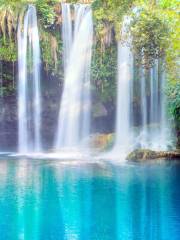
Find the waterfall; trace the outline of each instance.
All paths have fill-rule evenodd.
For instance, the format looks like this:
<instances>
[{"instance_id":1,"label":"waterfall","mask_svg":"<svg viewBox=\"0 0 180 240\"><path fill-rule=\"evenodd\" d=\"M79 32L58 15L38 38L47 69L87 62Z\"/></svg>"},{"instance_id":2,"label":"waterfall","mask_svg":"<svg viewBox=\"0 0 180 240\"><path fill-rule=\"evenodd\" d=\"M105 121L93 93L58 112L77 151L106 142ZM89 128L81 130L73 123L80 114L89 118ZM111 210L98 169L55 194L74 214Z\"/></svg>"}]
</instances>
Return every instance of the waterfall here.
<instances>
[{"instance_id":1,"label":"waterfall","mask_svg":"<svg viewBox=\"0 0 180 240\"><path fill-rule=\"evenodd\" d=\"M91 58L92 50L93 32L92 11L89 5L70 5L62 2L62 10L63 24L62 28L63 50L64 74L64 87L60 105L59 117L56 140L55 143L55 149L58 150L64 148L70 148L79 147L81 144L83 139L89 134L90 128L90 76ZM72 16L70 13L70 8L72 7L74 11L74 23L73 25ZM72 30L74 25L74 31Z\"/></svg>"},{"instance_id":2,"label":"waterfall","mask_svg":"<svg viewBox=\"0 0 180 240\"><path fill-rule=\"evenodd\" d=\"M62 28L63 48L63 54L64 68L64 72L68 64L68 63L70 55L72 45L73 37L73 28L71 18L71 5L69 4L61 4L62 8L62 17L63 21Z\"/></svg>"},{"instance_id":3,"label":"waterfall","mask_svg":"<svg viewBox=\"0 0 180 240\"><path fill-rule=\"evenodd\" d=\"M141 146L143 146L147 141L148 131L147 133L148 117L148 112L149 110L147 104L146 89L147 91L147 83L145 73L145 71L142 67L140 70L141 77L140 78L141 83L140 86L140 95L141 111L141 129L142 127L141 135L140 140L141 138Z\"/></svg>"},{"instance_id":4,"label":"waterfall","mask_svg":"<svg viewBox=\"0 0 180 240\"><path fill-rule=\"evenodd\" d=\"M115 150L126 152L130 149L131 139L131 125L132 115L131 117L132 111L131 105L132 97L132 69L133 57L130 48L129 43L130 45L130 40L128 39L126 43L124 43L118 42L118 72L117 95L117 100L116 127ZM129 18L125 18L122 29L122 37L124 37L127 33L127 25L129 21Z\"/></svg>"},{"instance_id":5,"label":"waterfall","mask_svg":"<svg viewBox=\"0 0 180 240\"><path fill-rule=\"evenodd\" d=\"M154 67L150 69L150 122L157 122L158 120L158 104L159 106L158 99L159 86L158 69L158 60L156 60L155 65Z\"/></svg>"},{"instance_id":6,"label":"waterfall","mask_svg":"<svg viewBox=\"0 0 180 240\"><path fill-rule=\"evenodd\" d=\"M167 106L165 91L166 82L166 78L165 71L163 71L161 77L161 85L160 85L162 93L161 95L160 102L161 113L160 120L160 127L161 125L160 132L161 146L163 146L163 148L167 148L167 144L170 144L171 134L171 130L169 122L167 118L166 106Z\"/></svg>"},{"instance_id":7,"label":"waterfall","mask_svg":"<svg viewBox=\"0 0 180 240\"><path fill-rule=\"evenodd\" d=\"M143 73L140 79L141 99L140 97L141 107L141 117L142 121L140 134L138 139L140 139L140 144L142 148L148 148L156 150L166 150L171 140L170 131L166 111L165 83L165 76L164 71L160 70L162 63L160 65L160 60L155 60L155 65L149 70L148 79ZM149 100L147 105L148 95L149 95ZM146 93L149 91L149 94Z\"/></svg>"},{"instance_id":8,"label":"waterfall","mask_svg":"<svg viewBox=\"0 0 180 240\"><path fill-rule=\"evenodd\" d=\"M157 150L166 150L168 146L168 139L170 139L170 130L168 127L168 121L166 113L165 81L165 75L162 69L162 64L160 60L155 60L154 66L149 70L145 70L143 66L138 67L138 82L136 82L136 72L133 66L133 57L131 51L131 38L128 33L128 24L130 20L128 17L125 17L122 27L122 31L121 35L123 41L118 41L118 75L117 90L116 117L115 140L113 151L121 153L122 155L136 148L147 148ZM138 128L134 124L134 120L135 114L138 114L140 122ZM139 100L139 109L134 109L133 105L134 97Z\"/></svg>"},{"instance_id":9,"label":"waterfall","mask_svg":"<svg viewBox=\"0 0 180 240\"><path fill-rule=\"evenodd\" d=\"M158 127L156 126L158 123L160 119L159 118L159 114L161 115L159 107L159 86L158 67L158 60L156 60L155 63L154 67L150 69L150 114L149 119L150 117L149 123L150 121L150 127L149 136L151 144L154 143L156 144L156 140L158 132ZM145 147L150 143L145 142Z\"/></svg>"},{"instance_id":10,"label":"waterfall","mask_svg":"<svg viewBox=\"0 0 180 240\"><path fill-rule=\"evenodd\" d=\"M37 17L36 10L34 6L30 5L25 15L24 20L23 26L19 22L18 31L18 73L19 71L18 80L18 127L19 149L19 153L26 153L31 151L36 152L41 151L41 138L40 134L41 124L41 104L40 81L40 67L41 63L40 56L39 33L38 34Z\"/></svg>"},{"instance_id":11,"label":"waterfall","mask_svg":"<svg viewBox=\"0 0 180 240\"><path fill-rule=\"evenodd\" d=\"M169 124L168 117L167 119L166 106L167 106L166 101L166 96L165 92L166 80L164 69L162 69L162 62L160 65L160 61L156 60L154 67L150 70L154 72L153 76L151 76L151 103L150 120L150 124L156 123L157 127L156 128L151 130L150 139L151 137L150 141L152 148L157 149L167 150L168 145L171 145L171 130Z\"/></svg>"}]
</instances>

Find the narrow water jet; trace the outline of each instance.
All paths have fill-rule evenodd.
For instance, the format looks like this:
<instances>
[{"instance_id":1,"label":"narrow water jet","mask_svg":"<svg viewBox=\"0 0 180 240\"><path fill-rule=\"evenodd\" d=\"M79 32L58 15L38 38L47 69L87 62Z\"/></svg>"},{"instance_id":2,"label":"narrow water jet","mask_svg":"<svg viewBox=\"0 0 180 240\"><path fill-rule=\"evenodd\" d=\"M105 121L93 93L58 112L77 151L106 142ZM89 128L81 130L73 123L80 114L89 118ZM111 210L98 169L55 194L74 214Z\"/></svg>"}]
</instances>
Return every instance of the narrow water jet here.
<instances>
[{"instance_id":1,"label":"narrow water jet","mask_svg":"<svg viewBox=\"0 0 180 240\"><path fill-rule=\"evenodd\" d=\"M35 152L41 151L41 136L40 132L41 126L41 104L40 81L40 65L41 67L40 50L39 37L37 21L37 17L36 8L32 5L30 5L25 15L23 25L19 21L18 32L18 136L19 142L18 149L20 153Z\"/></svg>"},{"instance_id":2,"label":"narrow water jet","mask_svg":"<svg viewBox=\"0 0 180 240\"><path fill-rule=\"evenodd\" d=\"M81 146L84 139L89 135L90 127L90 79L90 73L92 49L93 36L93 32L92 11L90 5L71 5L74 9L74 24L73 23L72 16L70 13L70 5L65 3L62 4L63 21L62 32L63 44L64 80L64 87L61 101L60 105L59 118L57 130L57 134L55 142L55 150L57 151L61 150L65 148L77 148ZM74 31L72 30L74 25Z\"/></svg>"}]
</instances>

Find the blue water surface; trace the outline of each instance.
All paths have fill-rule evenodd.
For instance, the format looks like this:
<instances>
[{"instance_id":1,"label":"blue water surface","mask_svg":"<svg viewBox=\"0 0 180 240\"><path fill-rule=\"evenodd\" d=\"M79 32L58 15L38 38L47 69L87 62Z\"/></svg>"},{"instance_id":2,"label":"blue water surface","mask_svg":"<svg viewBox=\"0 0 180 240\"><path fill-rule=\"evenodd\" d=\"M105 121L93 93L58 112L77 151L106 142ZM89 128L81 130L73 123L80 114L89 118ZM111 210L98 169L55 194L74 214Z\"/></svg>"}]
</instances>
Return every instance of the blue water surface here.
<instances>
[{"instance_id":1,"label":"blue water surface","mask_svg":"<svg viewBox=\"0 0 180 240\"><path fill-rule=\"evenodd\" d=\"M180 240L180 163L160 162L141 164L131 164L117 165L105 163L89 163L85 164L86 158L83 162L64 162L53 160L12 159L2 158L0 161L0 240Z\"/></svg>"}]
</instances>

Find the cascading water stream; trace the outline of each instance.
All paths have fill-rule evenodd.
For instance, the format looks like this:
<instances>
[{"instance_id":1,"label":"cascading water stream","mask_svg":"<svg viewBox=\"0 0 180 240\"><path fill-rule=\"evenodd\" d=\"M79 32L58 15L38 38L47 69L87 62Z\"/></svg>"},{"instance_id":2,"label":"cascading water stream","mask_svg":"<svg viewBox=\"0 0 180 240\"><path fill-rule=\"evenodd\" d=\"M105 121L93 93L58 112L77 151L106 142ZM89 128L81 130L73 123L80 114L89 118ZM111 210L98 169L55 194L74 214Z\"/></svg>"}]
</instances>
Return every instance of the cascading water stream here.
<instances>
[{"instance_id":1,"label":"cascading water stream","mask_svg":"<svg viewBox=\"0 0 180 240\"><path fill-rule=\"evenodd\" d=\"M117 95L117 100L116 107L117 105L116 122L116 130L115 143L114 150L122 153L126 153L130 149L131 141L131 123L132 115L131 117L132 111L131 105L132 95L132 73L133 57L129 46L127 46L131 43L128 41L130 41L129 36L128 39L126 43L124 43L118 42L118 72ZM123 37L127 36L127 26L129 22L129 18L125 18L122 29L122 37Z\"/></svg>"},{"instance_id":2,"label":"cascading water stream","mask_svg":"<svg viewBox=\"0 0 180 240\"><path fill-rule=\"evenodd\" d=\"M129 143L130 131L130 88L131 72L130 65L131 59L131 55L129 47L125 46L124 46L120 43L118 43L118 86L117 109L116 130L116 142L115 147L122 148L127 148L130 142Z\"/></svg>"},{"instance_id":3,"label":"cascading water stream","mask_svg":"<svg viewBox=\"0 0 180 240\"><path fill-rule=\"evenodd\" d=\"M159 118L159 85L158 68L158 60L156 60L154 67L150 69L150 107L150 112L149 116L150 120L149 119L151 126L150 124L150 129L148 133L151 140L151 142L156 142L155 138L157 137L158 131L159 130L158 127L153 127L157 125L160 119ZM145 143L145 147L147 147L148 143L146 141Z\"/></svg>"},{"instance_id":4,"label":"cascading water stream","mask_svg":"<svg viewBox=\"0 0 180 240\"><path fill-rule=\"evenodd\" d=\"M154 66L149 70L148 75L149 77L145 76L145 73L141 75L140 82L140 89L141 117L142 120L140 134L138 138L139 139L139 143L142 148L148 148L156 150L166 150L171 141L171 135L166 113L165 88L165 82L164 71L159 68L162 68L158 60L156 60ZM149 92L149 102L148 100L148 96L147 92Z\"/></svg>"},{"instance_id":5,"label":"cascading water stream","mask_svg":"<svg viewBox=\"0 0 180 240\"><path fill-rule=\"evenodd\" d=\"M141 134L140 140L141 138L141 146L142 146L147 142L148 132L147 128L148 124L148 113L146 92L147 88L147 84L145 75L145 71L142 67L140 71L141 72L141 76L140 81L141 81L140 86L140 95L141 111L141 128L142 128L141 132L140 136Z\"/></svg>"},{"instance_id":6,"label":"cascading water stream","mask_svg":"<svg viewBox=\"0 0 180 240\"><path fill-rule=\"evenodd\" d=\"M62 17L63 21L62 28L63 46L63 53L64 69L64 73L68 65L68 63L70 55L72 45L73 37L73 28L72 24L71 9L71 4L67 4L69 3L65 4L61 4L62 8Z\"/></svg>"},{"instance_id":7,"label":"cascading water stream","mask_svg":"<svg viewBox=\"0 0 180 240\"><path fill-rule=\"evenodd\" d=\"M159 90L158 92L159 87L158 80L159 82L158 75L158 62L157 59L154 68L151 68L150 71L150 94L151 92L150 99L150 122L157 122L158 120L158 96L159 98L158 94Z\"/></svg>"},{"instance_id":8,"label":"cascading water stream","mask_svg":"<svg viewBox=\"0 0 180 240\"><path fill-rule=\"evenodd\" d=\"M167 139L168 139L168 123L165 108L166 110L165 90L164 92L165 84L165 76L163 71L160 72L159 60L156 60L152 69L150 69L148 73L143 67L139 67L139 74L138 78L139 84L139 88L136 87L136 80L134 76L135 70L133 67L133 57L131 51L131 45L130 36L128 36L128 25L129 19L125 17L122 29L122 38L127 38L125 43L118 42L118 73L117 96L117 101L116 105L117 109L116 117L116 121L115 144L112 153L117 152L121 153L121 155L126 155L130 151L137 147L153 149L167 149L168 143ZM139 94L139 108L138 112L141 123L138 132L134 127L134 118L138 111L133 108L133 96L137 97Z\"/></svg>"},{"instance_id":9,"label":"cascading water stream","mask_svg":"<svg viewBox=\"0 0 180 240\"><path fill-rule=\"evenodd\" d=\"M167 104L165 92L166 80L165 72L163 70L163 73L161 75L161 85L160 85L162 93L161 95L160 102L161 113L160 120L160 124L161 126L160 131L161 147L162 145L164 149L167 149L167 145L171 145L171 138L172 136L170 124L167 118L167 114L166 109Z\"/></svg>"},{"instance_id":10,"label":"cascading water stream","mask_svg":"<svg viewBox=\"0 0 180 240\"><path fill-rule=\"evenodd\" d=\"M156 60L154 67L150 70L151 74L150 82L151 84L150 93L151 91L150 104L150 124L155 125L154 129L152 126L150 133L149 131L149 136L151 147L151 148L156 149L161 149L166 150L168 145L170 145L171 140L169 123L167 119L166 108L165 86L165 82L166 83L164 70L160 69L160 64L158 60Z\"/></svg>"},{"instance_id":11,"label":"cascading water stream","mask_svg":"<svg viewBox=\"0 0 180 240\"><path fill-rule=\"evenodd\" d=\"M38 30L36 9L34 6L30 5L25 15L24 20L23 26L19 22L18 31L18 69L19 73L18 80L18 125L19 151L20 153L37 152L41 151L41 138L40 134L41 124L41 104L40 81L40 64L41 66L40 54L39 35ZM28 69L30 65L31 65L31 69Z\"/></svg>"},{"instance_id":12,"label":"cascading water stream","mask_svg":"<svg viewBox=\"0 0 180 240\"><path fill-rule=\"evenodd\" d=\"M63 20L62 33L64 52L63 56L64 62L64 87L60 107L59 118L56 141L55 142L55 147L56 151L66 148L75 148L80 147L83 139L89 134L90 128L90 76L91 58L92 50L93 32L92 11L89 5L83 5L79 4L74 6L74 32L72 31L73 27L72 15L70 13L70 5L63 3L62 6L62 14Z\"/></svg>"}]
</instances>

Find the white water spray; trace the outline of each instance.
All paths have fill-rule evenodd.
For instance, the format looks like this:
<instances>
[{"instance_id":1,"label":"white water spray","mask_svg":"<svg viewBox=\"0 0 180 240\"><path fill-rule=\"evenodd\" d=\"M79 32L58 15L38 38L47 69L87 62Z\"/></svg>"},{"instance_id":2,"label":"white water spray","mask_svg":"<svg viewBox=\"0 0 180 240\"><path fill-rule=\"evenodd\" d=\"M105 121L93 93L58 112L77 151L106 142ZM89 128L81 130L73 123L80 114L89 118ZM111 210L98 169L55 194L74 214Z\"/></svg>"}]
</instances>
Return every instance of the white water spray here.
<instances>
[{"instance_id":1,"label":"white water spray","mask_svg":"<svg viewBox=\"0 0 180 240\"><path fill-rule=\"evenodd\" d=\"M40 50L38 29L37 22L37 17L36 10L34 6L30 5L25 15L24 20L23 26L19 22L18 31L18 67L19 71L18 82L18 127L19 149L19 153L35 152L39 152L41 149L41 138L40 134L41 124L41 105L40 82L40 63L41 65L40 56ZM29 73L28 68L28 64L32 64L31 74Z\"/></svg>"},{"instance_id":2,"label":"white water spray","mask_svg":"<svg viewBox=\"0 0 180 240\"><path fill-rule=\"evenodd\" d=\"M65 74L64 85L63 93L60 106L59 118L55 148L57 151L61 150L65 148L75 148L80 147L83 139L89 134L90 128L90 76L91 56L92 52L93 30L92 13L91 9L89 5L83 5L79 4L74 6L74 32L72 32L72 18L70 14L70 5L62 3L63 15L63 27L64 64L65 68L64 69Z\"/></svg>"},{"instance_id":3,"label":"white water spray","mask_svg":"<svg viewBox=\"0 0 180 240\"><path fill-rule=\"evenodd\" d=\"M118 90L117 98L117 102L116 125L116 133L114 150L123 153L125 153L129 151L131 143L131 118L132 110L131 106L132 92L132 73L133 57L129 46L128 46L130 43L130 39L128 38L127 42L124 43L118 42L118 77L117 92ZM129 18L125 18L122 29L122 37L124 37L128 35L127 30L127 26L129 22Z\"/></svg>"}]
</instances>

